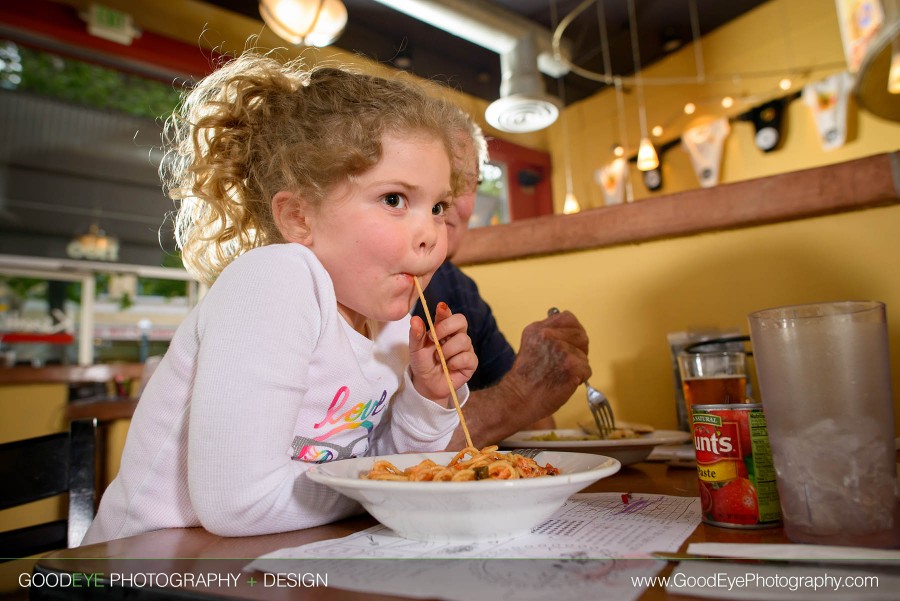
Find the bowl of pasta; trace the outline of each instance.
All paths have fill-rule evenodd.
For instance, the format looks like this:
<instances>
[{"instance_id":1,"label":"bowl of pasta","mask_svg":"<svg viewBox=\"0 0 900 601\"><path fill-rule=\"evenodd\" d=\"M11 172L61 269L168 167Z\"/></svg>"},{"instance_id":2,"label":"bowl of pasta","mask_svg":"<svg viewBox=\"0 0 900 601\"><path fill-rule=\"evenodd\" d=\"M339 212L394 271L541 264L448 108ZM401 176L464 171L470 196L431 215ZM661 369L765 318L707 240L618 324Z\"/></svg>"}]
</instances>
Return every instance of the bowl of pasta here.
<instances>
[{"instance_id":1,"label":"bowl of pasta","mask_svg":"<svg viewBox=\"0 0 900 601\"><path fill-rule=\"evenodd\" d=\"M472 542L482 540L495 540L527 534L555 513L571 495L593 483L618 471L621 466L619 460L595 454L543 451L532 458L488 447L479 451L468 449L459 453L447 452L413 453L348 459L316 465L306 472L309 478L357 501L376 519L402 537L426 541Z\"/></svg>"}]
</instances>

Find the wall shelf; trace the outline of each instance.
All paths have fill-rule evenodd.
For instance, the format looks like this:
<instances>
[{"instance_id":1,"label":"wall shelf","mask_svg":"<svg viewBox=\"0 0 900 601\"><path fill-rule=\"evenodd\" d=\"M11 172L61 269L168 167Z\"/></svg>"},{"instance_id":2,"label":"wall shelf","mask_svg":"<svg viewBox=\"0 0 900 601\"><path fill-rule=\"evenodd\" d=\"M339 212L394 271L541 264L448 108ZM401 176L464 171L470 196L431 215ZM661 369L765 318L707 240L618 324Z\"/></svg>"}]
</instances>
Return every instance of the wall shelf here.
<instances>
[{"instance_id":1,"label":"wall shelf","mask_svg":"<svg viewBox=\"0 0 900 601\"><path fill-rule=\"evenodd\" d=\"M621 245L766 224L895 204L900 202L900 153L892 152L832 165L641 200L634 203L591 209L572 215L553 215L471 230L453 261L459 265L470 265Z\"/></svg>"}]
</instances>

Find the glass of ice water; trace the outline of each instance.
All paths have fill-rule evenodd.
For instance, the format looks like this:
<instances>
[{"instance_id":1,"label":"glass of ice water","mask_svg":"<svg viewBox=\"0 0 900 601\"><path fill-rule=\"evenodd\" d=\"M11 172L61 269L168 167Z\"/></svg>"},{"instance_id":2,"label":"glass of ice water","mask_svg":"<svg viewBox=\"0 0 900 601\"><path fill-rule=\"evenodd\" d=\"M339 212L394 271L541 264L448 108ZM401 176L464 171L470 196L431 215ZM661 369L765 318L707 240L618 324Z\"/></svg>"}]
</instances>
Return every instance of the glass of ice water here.
<instances>
[{"instance_id":1,"label":"glass of ice water","mask_svg":"<svg viewBox=\"0 0 900 601\"><path fill-rule=\"evenodd\" d=\"M886 547L900 546L900 506L895 456L894 417L885 304L873 301L847 301L778 307L755 312L748 316L761 399L767 422L782 509L785 532L790 540L800 543Z\"/></svg>"}]
</instances>

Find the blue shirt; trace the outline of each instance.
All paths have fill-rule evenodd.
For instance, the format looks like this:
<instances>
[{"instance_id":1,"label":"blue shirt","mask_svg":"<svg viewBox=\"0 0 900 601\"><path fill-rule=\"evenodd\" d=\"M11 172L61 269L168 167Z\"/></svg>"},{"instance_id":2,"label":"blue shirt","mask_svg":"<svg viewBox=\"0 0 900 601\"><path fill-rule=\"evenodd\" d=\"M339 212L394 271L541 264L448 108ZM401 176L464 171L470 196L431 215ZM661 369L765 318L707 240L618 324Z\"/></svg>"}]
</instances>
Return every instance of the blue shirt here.
<instances>
[{"instance_id":1,"label":"blue shirt","mask_svg":"<svg viewBox=\"0 0 900 601\"><path fill-rule=\"evenodd\" d=\"M498 328L490 307L480 295L476 284L457 267L447 260L438 269L424 292L427 303L433 314L438 302L444 301L454 313L461 313L466 316L468 323L468 333L479 361L478 367L468 383L470 390L477 390L496 384L511 368L515 359L515 352ZM420 302L416 302L413 313L427 322Z\"/></svg>"}]
</instances>

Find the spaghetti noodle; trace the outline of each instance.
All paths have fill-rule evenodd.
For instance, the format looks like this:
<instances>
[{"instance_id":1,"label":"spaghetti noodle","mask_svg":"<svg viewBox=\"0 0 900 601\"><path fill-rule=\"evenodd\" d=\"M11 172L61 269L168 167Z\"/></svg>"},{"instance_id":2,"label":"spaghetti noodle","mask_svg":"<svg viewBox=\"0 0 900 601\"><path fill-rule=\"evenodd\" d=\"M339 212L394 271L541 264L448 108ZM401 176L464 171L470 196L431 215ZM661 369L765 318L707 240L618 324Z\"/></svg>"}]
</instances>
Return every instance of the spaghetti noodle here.
<instances>
[{"instance_id":1,"label":"spaghetti noodle","mask_svg":"<svg viewBox=\"0 0 900 601\"><path fill-rule=\"evenodd\" d=\"M532 459L513 453L500 453L497 446L489 446L479 451L472 447L468 447L459 452L445 467L429 459L424 460L418 464L401 470L386 460L377 460L369 472L360 476L364 479L377 480L412 481L468 481L490 479L515 479L557 475L560 471L548 463L542 467Z\"/></svg>"},{"instance_id":2,"label":"spaghetti noodle","mask_svg":"<svg viewBox=\"0 0 900 601\"><path fill-rule=\"evenodd\" d=\"M468 447L474 447L454 386L449 371L441 346L436 334L434 324L421 285L417 276L413 276L414 283L428 324L433 341L435 345L450 392L455 408L458 414Z\"/></svg>"},{"instance_id":3,"label":"spaghetti noodle","mask_svg":"<svg viewBox=\"0 0 900 601\"><path fill-rule=\"evenodd\" d=\"M513 453L505 454L499 453L496 446L489 446L479 451L474 447L449 371L418 276L413 276L414 283L423 308L450 392L468 446L458 453L447 466L442 466L429 459L424 460L418 464L402 470L385 460L377 460L369 472L360 476L365 479L407 481L468 481L488 479L515 479L557 475L559 470L547 463L543 468L533 460Z\"/></svg>"}]
</instances>

